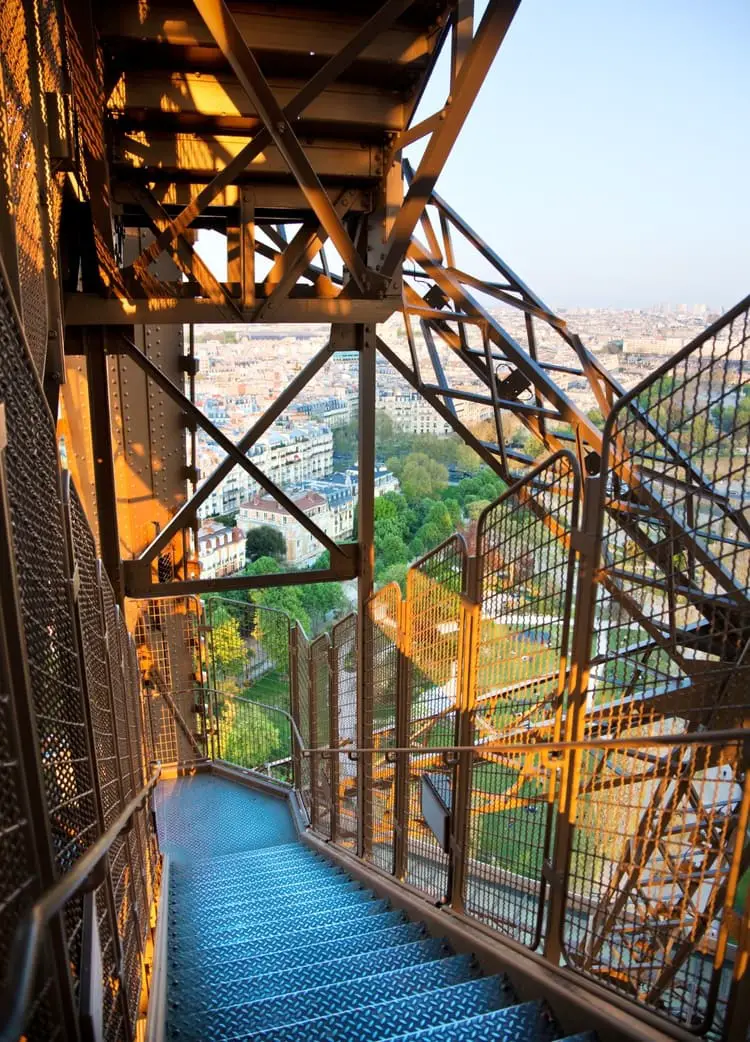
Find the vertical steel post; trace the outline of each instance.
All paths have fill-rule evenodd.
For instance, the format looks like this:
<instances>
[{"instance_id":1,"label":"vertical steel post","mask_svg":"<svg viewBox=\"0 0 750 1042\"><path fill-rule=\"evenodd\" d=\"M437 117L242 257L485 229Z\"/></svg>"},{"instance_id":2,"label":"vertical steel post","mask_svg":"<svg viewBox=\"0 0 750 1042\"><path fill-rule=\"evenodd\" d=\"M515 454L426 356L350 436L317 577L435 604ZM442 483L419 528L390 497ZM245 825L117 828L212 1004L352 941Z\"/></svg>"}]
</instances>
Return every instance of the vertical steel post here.
<instances>
[{"instance_id":1,"label":"vertical steel post","mask_svg":"<svg viewBox=\"0 0 750 1042\"><path fill-rule=\"evenodd\" d=\"M599 553L602 486L602 476L587 477L585 484L582 527L571 534L572 545L579 558L578 584L571 656L570 687L567 713L563 725L563 739L568 742L580 740L584 735L587 689L592 640L595 622L596 594L596 577ZM551 858L545 861L542 871L551 893L543 955L557 966L562 958L564 917L567 881L580 777L582 754L580 748L566 751L561 763L558 787L558 812L557 829Z\"/></svg>"},{"instance_id":2,"label":"vertical steel post","mask_svg":"<svg viewBox=\"0 0 750 1042\"><path fill-rule=\"evenodd\" d=\"M403 749L409 746L410 733L411 647L411 604L406 598L400 602L397 634L396 715L395 745ZM394 847L393 872L397 879L405 879L408 867L409 794L411 762L409 753L397 753L394 771Z\"/></svg>"},{"instance_id":3,"label":"vertical steel post","mask_svg":"<svg viewBox=\"0 0 750 1042\"><path fill-rule=\"evenodd\" d=\"M96 500L102 561L110 580L118 603L122 603L124 590L121 571L120 546L117 513L117 498L110 413L109 377L106 349L106 331L101 328L87 331L84 338L91 426Z\"/></svg>"},{"instance_id":4,"label":"vertical steel post","mask_svg":"<svg viewBox=\"0 0 750 1042\"><path fill-rule=\"evenodd\" d=\"M338 696L339 678L338 662L339 658L336 643L336 626L332 631L332 639L328 649L329 665L329 747L338 748L340 743L339 738L339 700ZM330 770L330 839L334 843L338 837L340 760L338 755L331 755L329 760Z\"/></svg>"},{"instance_id":5,"label":"vertical steel post","mask_svg":"<svg viewBox=\"0 0 750 1042\"><path fill-rule=\"evenodd\" d=\"M291 629L289 639L290 707L292 718L301 735L300 720L298 656L299 652L298 635L299 631L297 623ZM301 793L302 783L302 760L301 751L294 734L291 735L293 776L292 782L295 789Z\"/></svg>"},{"instance_id":6,"label":"vertical steel post","mask_svg":"<svg viewBox=\"0 0 750 1042\"><path fill-rule=\"evenodd\" d=\"M456 740L458 745L464 747L473 745L479 647L481 635L481 576L478 571L476 558L471 558L469 569L468 595L462 598L459 627L459 641L457 671L457 705ZM474 755L472 750L459 753L454 769L450 830L450 846L447 887L449 904L457 911L463 911L467 860Z\"/></svg>"},{"instance_id":7,"label":"vertical steel post","mask_svg":"<svg viewBox=\"0 0 750 1042\"><path fill-rule=\"evenodd\" d=\"M358 589L357 594L359 665L357 676L357 743L360 748L370 748L372 740L372 666L367 660L372 653L371 642L368 638L368 602L373 592L374 574L374 497L375 441L376 363L375 331L373 326L355 325L354 330L359 357L358 527ZM360 755L357 767L357 791L358 825L357 852L360 857L369 857L372 845L372 817L371 798L372 760L366 755Z\"/></svg>"},{"instance_id":8,"label":"vertical steel post","mask_svg":"<svg viewBox=\"0 0 750 1042\"><path fill-rule=\"evenodd\" d=\"M29 822L39 868L37 896L50 888L56 881L58 875L51 835L45 788L40 759L40 750L26 644L23 618L15 559L11 510L5 466L6 430L4 404L0 404L0 573L3 578L0 584L0 619L8 653L8 672L19 737L19 752L30 812ZM64 1037L75 1042L79 1039L79 1026L69 967L69 956L63 916L59 913L50 920L48 932L55 979L60 1000Z\"/></svg>"},{"instance_id":9,"label":"vertical steel post","mask_svg":"<svg viewBox=\"0 0 750 1042\"><path fill-rule=\"evenodd\" d=\"M318 670L316 659L314 640L308 648L308 705L309 739L311 750L318 747L317 694ZM311 822L312 828L317 830L320 824L319 791L319 781L318 777L320 754L310 754L310 788Z\"/></svg>"}]
</instances>

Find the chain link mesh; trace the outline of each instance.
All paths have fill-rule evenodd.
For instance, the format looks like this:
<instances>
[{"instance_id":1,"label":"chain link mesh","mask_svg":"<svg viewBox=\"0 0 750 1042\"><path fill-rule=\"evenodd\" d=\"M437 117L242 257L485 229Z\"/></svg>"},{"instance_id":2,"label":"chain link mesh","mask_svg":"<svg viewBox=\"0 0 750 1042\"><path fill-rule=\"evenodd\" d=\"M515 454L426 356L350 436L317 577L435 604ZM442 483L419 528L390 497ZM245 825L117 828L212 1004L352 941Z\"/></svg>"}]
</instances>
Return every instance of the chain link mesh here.
<instances>
[{"instance_id":1,"label":"chain link mesh","mask_svg":"<svg viewBox=\"0 0 750 1042\"><path fill-rule=\"evenodd\" d=\"M331 744L330 695L330 664L329 660L330 640L327 634L322 634L312 641L310 647L310 702L311 748L327 747ZM313 827L327 839L331 839L331 813L332 809L331 762L329 757L316 754L311 759L311 818Z\"/></svg>"}]
</instances>

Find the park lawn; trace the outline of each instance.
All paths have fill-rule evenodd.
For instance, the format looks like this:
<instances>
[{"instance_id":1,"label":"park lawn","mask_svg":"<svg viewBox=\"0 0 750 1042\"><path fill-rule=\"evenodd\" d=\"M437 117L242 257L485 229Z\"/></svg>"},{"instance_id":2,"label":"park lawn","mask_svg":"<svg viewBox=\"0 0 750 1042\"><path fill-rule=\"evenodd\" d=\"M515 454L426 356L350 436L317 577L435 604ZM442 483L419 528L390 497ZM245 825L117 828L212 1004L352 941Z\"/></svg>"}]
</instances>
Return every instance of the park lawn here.
<instances>
[{"instance_id":1,"label":"park lawn","mask_svg":"<svg viewBox=\"0 0 750 1042\"><path fill-rule=\"evenodd\" d=\"M472 810L470 829L472 855L480 860L494 864L515 873L537 879L541 872L545 851L544 847L547 812L547 807L542 786L534 780L527 780L521 788L517 796L530 802L514 809L484 813ZM496 794L506 791L515 781L517 774L512 768L484 762L475 768L473 778L473 791Z\"/></svg>"},{"instance_id":2,"label":"park lawn","mask_svg":"<svg viewBox=\"0 0 750 1042\"><path fill-rule=\"evenodd\" d=\"M255 680L252 684L245 689L246 697L288 710L290 705L289 684L288 678L276 672L272 671Z\"/></svg>"},{"instance_id":3,"label":"park lawn","mask_svg":"<svg viewBox=\"0 0 750 1042\"><path fill-rule=\"evenodd\" d=\"M506 624L483 619L481 633L477 681L477 693L481 695L493 690L536 677L557 671L559 667L559 652L543 643L521 635Z\"/></svg>"}]
</instances>

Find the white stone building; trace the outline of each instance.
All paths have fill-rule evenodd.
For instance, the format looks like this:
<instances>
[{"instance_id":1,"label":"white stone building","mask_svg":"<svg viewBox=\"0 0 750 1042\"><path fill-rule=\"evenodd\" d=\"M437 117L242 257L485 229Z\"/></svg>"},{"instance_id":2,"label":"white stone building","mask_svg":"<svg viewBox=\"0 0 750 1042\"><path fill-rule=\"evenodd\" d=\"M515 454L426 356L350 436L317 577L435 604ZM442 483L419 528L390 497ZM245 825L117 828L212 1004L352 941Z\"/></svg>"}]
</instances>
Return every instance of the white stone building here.
<instances>
[{"instance_id":1,"label":"white stone building","mask_svg":"<svg viewBox=\"0 0 750 1042\"><path fill-rule=\"evenodd\" d=\"M240 528L221 525L217 522L209 520L203 523L198 533L198 550L201 569L201 578L212 579L241 572L246 562L245 537Z\"/></svg>"}]
</instances>

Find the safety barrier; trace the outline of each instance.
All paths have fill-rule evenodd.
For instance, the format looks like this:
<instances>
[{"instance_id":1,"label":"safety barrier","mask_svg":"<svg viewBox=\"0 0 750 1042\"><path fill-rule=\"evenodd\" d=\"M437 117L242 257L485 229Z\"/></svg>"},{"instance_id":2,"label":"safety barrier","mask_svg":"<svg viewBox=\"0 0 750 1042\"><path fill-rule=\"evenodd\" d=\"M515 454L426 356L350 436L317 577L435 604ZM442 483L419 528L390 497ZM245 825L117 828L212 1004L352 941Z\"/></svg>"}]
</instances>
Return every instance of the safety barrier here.
<instances>
[{"instance_id":1,"label":"safety barrier","mask_svg":"<svg viewBox=\"0 0 750 1042\"><path fill-rule=\"evenodd\" d=\"M136 652L108 579L97 557L94 540L75 488L59 464L55 428L4 271L0 269L0 407L3 435L0 451L0 557L3 639L0 643L0 729L2 733L3 830L0 839L0 960L4 970L20 956L13 937L52 888L65 899L43 920L44 942L22 1016L25 1037L35 1041L77 1037L82 1017L102 1015L102 1037L107 1040L136 1037L153 899L158 880L158 854L149 811L141 801L130 815L130 827L111 838L106 865L85 886L68 889L67 882L147 781ZM100 967L100 976L92 978L91 967Z\"/></svg>"}]
</instances>

